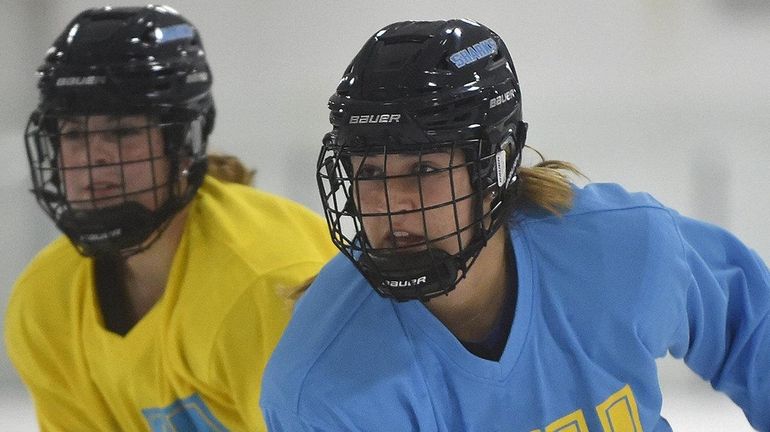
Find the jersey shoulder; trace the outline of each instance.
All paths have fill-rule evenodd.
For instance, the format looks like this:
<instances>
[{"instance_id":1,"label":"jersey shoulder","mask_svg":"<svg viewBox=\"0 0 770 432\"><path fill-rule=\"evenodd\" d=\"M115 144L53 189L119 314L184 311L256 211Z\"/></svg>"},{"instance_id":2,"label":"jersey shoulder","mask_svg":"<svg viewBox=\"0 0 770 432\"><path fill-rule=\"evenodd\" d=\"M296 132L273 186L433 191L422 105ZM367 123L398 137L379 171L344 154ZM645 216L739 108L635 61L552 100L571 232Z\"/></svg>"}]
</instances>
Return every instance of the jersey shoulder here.
<instances>
[{"instance_id":1,"label":"jersey shoulder","mask_svg":"<svg viewBox=\"0 0 770 432\"><path fill-rule=\"evenodd\" d=\"M33 374L40 374L41 370L36 366L47 361L45 357L70 358L65 353L69 348L59 345L59 342L69 340L73 335L73 330L78 320L83 300L87 295L86 287L79 280L90 275L90 260L80 255L75 248L63 235L38 253L28 265L15 282L6 311L4 326L4 337L9 356L19 371L28 379Z\"/></svg>"},{"instance_id":2,"label":"jersey shoulder","mask_svg":"<svg viewBox=\"0 0 770 432\"><path fill-rule=\"evenodd\" d=\"M572 190L573 194L570 208L562 214L552 214L540 209L526 210L513 216L509 226L513 234L519 231L525 231L532 235L542 236L541 242L546 241L558 245L562 239L580 239L580 248L601 247L610 248L627 244L652 246L651 240L665 240L674 245L681 241L676 225L676 213L662 204L649 194L641 192L629 192L619 185L608 183L592 183L583 187L573 186Z\"/></svg>"},{"instance_id":3,"label":"jersey shoulder","mask_svg":"<svg viewBox=\"0 0 770 432\"><path fill-rule=\"evenodd\" d=\"M262 272L289 267L304 261L316 265L327 261L338 252L330 240L325 221L317 214L298 203L248 186L220 182L208 176L198 195L194 210L195 218L194 234L199 234L209 244L213 242L228 249L232 253Z\"/></svg>"},{"instance_id":4,"label":"jersey shoulder","mask_svg":"<svg viewBox=\"0 0 770 432\"><path fill-rule=\"evenodd\" d=\"M26 317L58 311L57 315L64 312L61 304L69 304L68 298L81 293L72 292L81 286L74 281L91 268L90 260L80 255L66 237L61 236L44 248L31 260L15 282L8 308L9 319L15 317L17 312L23 309Z\"/></svg>"},{"instance_id":5,"label":"jersey shoulder","mask_svg":"<svg viewBox=\"0 0 770 432\"><path fill-rule=\"evenodd\" d=\"M331 387L343 388L350 384L349 376L358 374L360 368L355 366L357 359L368 358L376 351L371 344L383 343L389 344L382 339L387 331L403 336L389 300L379 297L346 257L339 255L325 266L309 289L298 302L290 322L270 360L263 383L263 404L272 408L297 407L301 400L313 399L318 404L320 395L333 391Z\"/></svg>"},{"instance_id":6,"label":"jersey shoulder","mask_svg":"<svg viewBox=\"0 0 770 432\"><path fill-rule=\"evenodd\" d=\"M647 209L655 211L660 210L667 210L662 204L648 193L640 192L629 192L620 185L612 183L592 183L582 187L573 186L573 205L567 215L576 215L594 212L605 212L621 210L642 209Z\"/></svg>"}]
</instances>

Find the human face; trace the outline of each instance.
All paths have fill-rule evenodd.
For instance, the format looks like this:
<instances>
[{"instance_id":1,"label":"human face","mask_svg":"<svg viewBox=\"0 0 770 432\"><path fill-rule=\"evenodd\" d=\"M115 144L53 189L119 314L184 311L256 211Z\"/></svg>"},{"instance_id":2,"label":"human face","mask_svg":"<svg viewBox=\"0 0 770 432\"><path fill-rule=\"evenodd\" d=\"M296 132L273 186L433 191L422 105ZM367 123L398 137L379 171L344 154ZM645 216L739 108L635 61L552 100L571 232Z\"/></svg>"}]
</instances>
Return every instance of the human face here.
<instances>
[{"instance_id":1,"label":"human face","mask_svg":"<svg viewBox=\"0 0 770 432\"><path fill-rule=\"evenodd\" d=\"M163 136L158 126L150 123L146 115L111 116L103 115L69 117L59 121L60 138L60 172L68 202L75 209L94 209L119 205L127 201L138 202L150 210L155 210L168 198L167 187L169 163L164 154Z\"/></svg>"},{"instance_id":2,"label":"human face","mask_svg":"<svg viewBox=\"0 0 770 432\"><path fill-rule=\"evenodd\" d=\"M442 249L450 254L455 254L468 244L472 235L472 188L463 152L456 149L419 155L411 154L394 154L350 157L356 174L352 193L361 217L364 230L371 246L377 249L389 249L399 252L424 250L428 247Z\"/></svg>"}]
</instances>

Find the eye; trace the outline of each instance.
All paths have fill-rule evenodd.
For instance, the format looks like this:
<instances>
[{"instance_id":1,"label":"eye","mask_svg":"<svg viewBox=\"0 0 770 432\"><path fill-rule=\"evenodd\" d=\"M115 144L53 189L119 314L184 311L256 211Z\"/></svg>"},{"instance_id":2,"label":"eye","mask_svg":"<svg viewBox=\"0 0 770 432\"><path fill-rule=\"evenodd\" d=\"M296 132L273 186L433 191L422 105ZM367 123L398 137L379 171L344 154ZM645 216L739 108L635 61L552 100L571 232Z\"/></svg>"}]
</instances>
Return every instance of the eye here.
<instances>
[{"instance_id":1,"label":"eye","mask_svg":"<svg viewBox=\"0 0 770 432\"><path fill-rule=\"evenodd\" d=\"M59 138L62 144L69 146L73 146L77 145L81 146L85 144L88 140L88 130L84 128L72 125L74 126L65 127L67 126L61 128L59 134Z\"/></svg>"},{"instance_id":2,"label":"eye","mask_svg":"<svg viewBox=\"0 0 770 432\"><path fill-rule=\"evenodd\" d=\"M61 139L71 141L79 140L77 141L84 140L86 133L84 130L76 128L66 128L61 131L60 134Z\"/></svg>"},{"instance_id":3,"label":"eye","mask_svg":"<svg viewBox=\"0 0 770 432\"><path fill-rule=\"evenodd\" d=\"M357 179L362 180L367 180L379 178L383 178L383 172L381 167L375 165L367 164L363 164L358 170L356 174Z\"/></svg>"},{"instance_id":4,"label":"eye","mask_svg":"<svg viewBox=\"0 0 770 432\"><path fill-rule=\"evenodd\" d=\"M114 136L118 138L122 138L133 137L137 136L143 131L139 128L131 127L133 128L118 128L113 131Z\"/></svg>"},{"instance_id":5,"label":"eye","mask_svg":"<svg viewBox=\"0 0 770 432\"><path fill-rule=\"evenodd\" d=\"M432 163L428 162L422 162L417 164L413 170L415 174L424 175L434 174L434 173L438 172L442 169L437 167Z\"/></svg>"}]
</instances>

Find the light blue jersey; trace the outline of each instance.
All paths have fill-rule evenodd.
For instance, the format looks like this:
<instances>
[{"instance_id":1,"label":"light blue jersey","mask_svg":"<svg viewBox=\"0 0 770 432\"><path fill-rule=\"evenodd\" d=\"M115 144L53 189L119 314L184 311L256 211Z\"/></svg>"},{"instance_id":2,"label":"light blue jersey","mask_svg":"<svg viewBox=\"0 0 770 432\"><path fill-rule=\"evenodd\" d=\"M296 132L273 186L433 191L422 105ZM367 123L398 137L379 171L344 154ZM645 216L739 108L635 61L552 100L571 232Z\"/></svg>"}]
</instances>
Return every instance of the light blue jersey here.
<instances>
[{"instance_id":1,"label":"light blue jersey","mask_svg":"<svg viewBox=\"0 0 770 432\"><path fill-rule=\"evenodd\" d=\"M349 261L340 255L327 265L296 308L295 313L264 374L261 405L271 431L571 431L575 432L646 431L671 431L661 413L661 397L655 360L670 352L740 405L755 429L770 431L770 273L759 257L723 229L678 215L644 194L629 194L617 185L594 185L576 190L573 209L561 217L544 214L517 215L508 226L518 268L518 295L514 319L503 355L497 363L474 356L418 301L399 303L379 297Z\"/></svg>"}]
</instances>

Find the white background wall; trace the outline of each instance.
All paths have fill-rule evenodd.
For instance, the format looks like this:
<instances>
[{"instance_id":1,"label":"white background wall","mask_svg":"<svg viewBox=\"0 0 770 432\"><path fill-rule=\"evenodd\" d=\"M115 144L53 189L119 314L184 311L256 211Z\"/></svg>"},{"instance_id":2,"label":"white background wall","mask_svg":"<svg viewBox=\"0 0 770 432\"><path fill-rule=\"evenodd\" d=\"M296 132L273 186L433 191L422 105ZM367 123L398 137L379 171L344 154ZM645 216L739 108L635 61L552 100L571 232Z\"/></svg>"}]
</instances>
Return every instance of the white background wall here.
<instances>
[{"instance_id":1,"label":"white background wall","mask_svg":"<svg viewBox=\"0 0 770 432\"><path fill-rule=\"evenodd\" d=\"M408 19L473 18L501 34L514 58L522 85L525 117L530 124L529 143L551 157L575 162L593 181L615 181L633 190L646 190L683 213L720 224L736 233L770 261L770 175L770 54L770 2L763 0L660 0L567 2L562 0L518 1L412 1L180 0L172 4L200 28L213 70L218 117L211 148L236 154L258 170L257 185L320 210L312 172L321 137L328 128L325 104L349 61L368 37L387 23ZM0 0L0 204L0 245L0 313L4 313L12 282L36 251L56 234L30 195L22 135L27 116L36 104L34 71L54 37L79 10L101 3L77 0ZM667 414L676 430L749 430L738 410L676 362L663 361L662 372ZM35 430L15 417L29 417L29 404L2 348L0 352L0 418L1 430Z\"/></svg>"}]
</instances>

